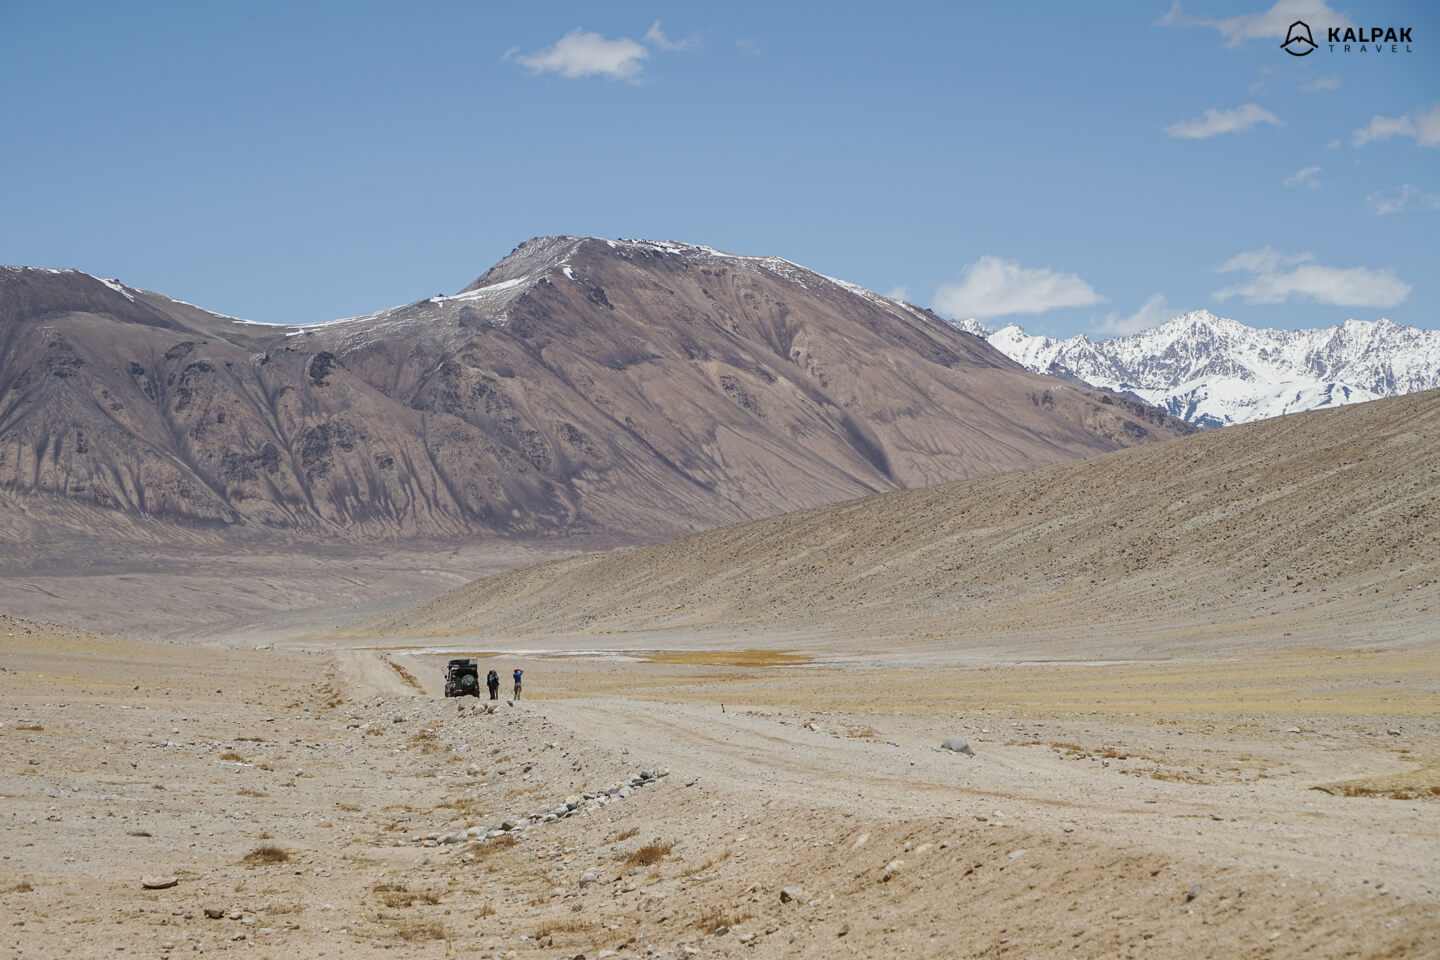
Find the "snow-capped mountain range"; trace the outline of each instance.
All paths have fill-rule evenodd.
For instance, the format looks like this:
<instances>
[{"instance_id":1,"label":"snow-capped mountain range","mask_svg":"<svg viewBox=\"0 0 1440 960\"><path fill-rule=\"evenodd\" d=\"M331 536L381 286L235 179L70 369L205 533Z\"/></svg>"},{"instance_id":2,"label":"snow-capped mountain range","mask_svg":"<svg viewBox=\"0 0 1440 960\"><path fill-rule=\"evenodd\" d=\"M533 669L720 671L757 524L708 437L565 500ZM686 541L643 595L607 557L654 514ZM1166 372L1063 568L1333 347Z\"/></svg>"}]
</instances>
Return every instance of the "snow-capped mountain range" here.
<instances>
[{"instance_id":1,"label":"snow-capped mountain range","mask_svg":"<svg viewBox=\"0 0 1440 960\"><path fill-rule=\"evenodd\" d=\"M1062 340L1030 335L1013 323L995 331L973 320L953 321L958 328L978 336L1029 369L1128 393L1201 427L1218 427L1313 409L1400 395L1440 387L1440 331L1412 328L1384 319L1374 322L1352 320L1330 328L1292 331L1252 327L1202 310L1179 316L1154 328L1132 335L1092 341L1083 335Z\"/></svg>"}]
</instances>

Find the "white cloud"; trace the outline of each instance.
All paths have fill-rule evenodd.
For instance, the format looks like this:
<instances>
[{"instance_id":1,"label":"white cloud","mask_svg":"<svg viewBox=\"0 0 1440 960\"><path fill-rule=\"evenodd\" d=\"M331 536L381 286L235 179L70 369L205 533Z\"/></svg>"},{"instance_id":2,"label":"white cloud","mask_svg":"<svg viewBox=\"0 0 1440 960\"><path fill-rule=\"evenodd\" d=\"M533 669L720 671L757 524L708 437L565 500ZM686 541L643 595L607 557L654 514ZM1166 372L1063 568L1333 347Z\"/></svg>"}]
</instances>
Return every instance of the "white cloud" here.
<instances>
[{"instance_id":1,"label":"white cloud","mask_svg":"<svg viewBox=\"0 0 1440 960\"><path fill-rule=\"evenodd\" d=\"M1318 166L1310 166L1302 169L1282 181L1284 187L1291 188L1302 185L1312 189L1318 189L1321 185L1317 175L1323 169Z\"/></svg>"},{"instance_id":2,"label":"white cloud","mask_svg":"<svg viewBox=\"0 0 1440 960\"><path fill-rule=\"evenodd\" d=\"M1420 146L1431 147L1440 146L1440 103L1436 103L1427 111L1421 111L1417 116L1416 121L1417 141Z\"/></svg>"},{"instance_id":3,"label":"white cloud","mask_svg":"<svg viewBox=\"0 0 1440 960\"><path fill-rule=\"evenodd\" d=\"M960 318L985 318L1004 315L1041 313L1061 307L1089 306L1105 301L1078 275L1053 271L1047 268L1031 268L993 256L985 256L965 268L960 283L939 286L934 299L936 308L943 313Z\"/></svg>"},{"instance_id":4,"label":"white cloud","mask_svg":"<svg viewBox=\"0 0 1440 960\"><path fill-rule=\"evenodd\" d=\"M1412 290L1412 286L1399 279L1391 268L1373 269L1367 267L1337 268L1317 264L1312 253L1285 254L1268 247L1238 254L1217 269L1221 272L1238 272L1252 274L1247 280L1215 292L1213 296L1220 301L1239 296L1248 303L1267 304L1306 299L1325 304L1341 306L1392 307L1404 301Z\"/></svg>"},{"instance_id":5,"label":"white cloud","mask_svg":"<svg viewBox=\"0 0 1440 960\"><path fill-rule=\"evenodd\" d=\"M1334 139L1326 145L1326 150L1333 150L1338 149L1342 146L1341 139Z\"/></svg>"},{"instance_id":6,"label":"white cloud","mask_svg":"<svg viewBox=\"0 0 1440 960\"><path fill-rule=\"evenodd\" d=\"M1341 78L1337 75L1318 77L1311 81L1301 85L1301 92L1310 92L1331 91L1340 89L1342 85Z\"/></svg>"},{"instance_id":7,"label":"white cloud","mask_svg":"<svg viewBox=\"0 0 1440 960\"><path fill-rule=\"evenodd\" d=\"M678 41L671 41L661 29L660 21L656 20L643 37L645 42L658 49L670 51L677 51L689 49L699 45L699 37L692 36Z\"/></svg>"},{"instance_id":8,"label":"white cloud","mask_svg":"<svg viewBox=\"0 0 1440 960\"><path fill-rule=\"evenodd\" d=\"M1440 102L1428 108L1420 110L1413 119L1409 113L1397 117L1373 116L1368 126L1353 131L1351 138L1352 145L1358 147L1373 141L1384 140L1394 136L1413 137L1421 147L1440 147Z\"/></svg>"},{"instance_id":9,"label":"white cloud","mask_svg":"<svg viewBox=\"0 0 1440 960\"><path fill-rule=\"evenodd\" d=\"M1164 128L1164 132L1173 138L1192 139L1201 139L1227 133L1242 132L1262 123L1283 126L1283 122L1269 111L1253 103L1228 110L1207 109L1201 119L1181 121Z\"/></svg>"},{"instance_id":10,"label":"white cloud","mask_svg":"<svg viewBox=\"0 0 1440 960\"><path fill-rule=\"evenodd\" d=\"M1366 205L1371 213L1378 216L1390 215L1412 209L1419 210L1440 210L1440 195L1425 193L1411 184L1405 184L1393 195L1387 196L1381 190L1366 197Z\"/></svg>"},{"instance_id":11,"label":"white cloud","mask_svg":"<svg viewBox=\"0 0 1440 960\"><path fill-rule=\"evenodd\" d=\"M1221 34L1227 47L1234 47L1247 40L1264 39L1284 40L1290 25L1297 20L1305 21L1316 31L1333 26L1340 27L1355 26L1347 16L1332 9L1322 0L1279 0L1270 9L1260 13L1241 15L1220 19L1185 14L1179 0L1175 0L1167 14L1155 23L1162 26L1193 26L1214 28Z\"/></svg>"},{"instance_id":12,"label":"white cloud","mask_svg":"<svg viewBox=\"0 0 1440 960\"><path fill-rule=\"evenodd\" d=\"M1239 253L1217 268L1219 272L1239 272L1268 273L1275 272L1284 267L1297 265L1314 259L1312 254L1307 253L1295 254L1285 254L1275 250L1267 245L1262 249Z\"/></svg>"},{"instance_id":13,"label":"white cloud","mask_svg":"<svg viewBox=\"0 0 1440 960\"><path fill-rule=\"evenodd\" d=\"M1125 318L1112 311L1095 326L1095 332L1108 335L1127 335L1134 334L1161 324L1176 314L1168 307L1162 294L1156 292L1146 300L1136 312Z\"/></svg>"},{"instance_id":14,"label":"white cloud","mask_svg":"<svg viewBox=\"0 0 1440 960\"><path fill-rule=\"evenodd\" d=\"M1379 115L1375 115L1366 127L1355 130L1351 137L1352 145L1358 147L1372 141L1384 140L1396 135L1415 136L1415 127L1408 115L1392 118Z\"/></svg>"},{"instance_id":15,"label":"white cloud","mask_svg":"<svg viewBox=\"0 0 1440 960\"><path fill-rule=\"evenodd\" d=\"M884 293L883 296L893 300L904 301L908 300L908 290L906 286L901 285L893 287Z\"/></svg>"},{"instance_id":16,"label":"white cloud","mask_svg":"<svg viewBox=\"0 0 1440 960\"><path fill-rule=\"evenodd\" d=\"M578 28L563 36L554 46L530 54L516 57L517 61L535 73L553 72L567 78L578 78L596 75L636 82L649 52L644 46L628 38L609 40L597 33L588 33Z\"/></svg>"},{"instance_id":17,"label":"white cloud","mask_svg":"<svg viewBox=\"0 0 1440 960\"><path fill-rule=\"evenodd\" d=\"M736 40L737 47L746 55L757 56L761 55L761 50L756 39L749 38Z\"/></svg>"}]
</instances>

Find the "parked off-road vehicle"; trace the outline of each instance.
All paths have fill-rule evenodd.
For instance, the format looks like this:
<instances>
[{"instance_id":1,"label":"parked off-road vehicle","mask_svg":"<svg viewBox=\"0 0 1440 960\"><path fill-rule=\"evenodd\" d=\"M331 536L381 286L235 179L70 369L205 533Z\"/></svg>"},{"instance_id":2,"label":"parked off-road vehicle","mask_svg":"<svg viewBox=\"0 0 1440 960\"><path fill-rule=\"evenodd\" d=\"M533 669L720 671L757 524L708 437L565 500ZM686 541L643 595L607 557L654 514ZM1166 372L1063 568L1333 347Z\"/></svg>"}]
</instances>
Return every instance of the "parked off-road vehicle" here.
<instances>
[{"instance_id":1,"label":"parked off-road vehicle","mask_svg":"<svg viewBox=\"0 0 1440 960\"><path fill-rule=\"evenodd\" d=\"M472 658L450 659L446 671L444 693L445 697L471 696L480 697L477 659Z\"/></svg>"}]
</instances>

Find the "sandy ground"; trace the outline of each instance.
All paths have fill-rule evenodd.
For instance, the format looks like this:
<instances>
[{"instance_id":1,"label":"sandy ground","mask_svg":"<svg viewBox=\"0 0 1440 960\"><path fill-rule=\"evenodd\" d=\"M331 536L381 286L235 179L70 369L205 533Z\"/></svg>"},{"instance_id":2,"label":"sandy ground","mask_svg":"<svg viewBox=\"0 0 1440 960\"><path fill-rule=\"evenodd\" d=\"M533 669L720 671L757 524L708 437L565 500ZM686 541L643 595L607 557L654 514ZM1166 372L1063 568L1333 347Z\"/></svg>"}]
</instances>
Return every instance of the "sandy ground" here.
<instances>
[{"instance_id":1,"label":"sandy ground","mask_svg":"<svg viewBox=\"0 0 1440 960\"><path fill-rule=\"evenodd\" d=\"M1432 645L1342 650L1286 649L1263 656L1112 662L1027 662L1017 655L973 655L960 667L879 649L855 652L676 636L661 649L621 656L493 655L480 668L526 669L526 698L488 715L438 695L445 651L136 642L8 619L0 620L0 955L22 957L228 953L261 957L1148 957L1440 957L1440 656ZM947 736L967 739L974 757L937 749ZM145 879L177 883L147 891Z\"/></svg>"},{"instance_id":2,"label":"sandy ground","mask_svg":"<svg viewBox=\"0 0 1440 960\"><path fill-rule=\"evenodd\" d=\"M97 539L57 544L36 543L29 531L9 531L0 521L0 542L6 542L7 554L0 558L0 611L26 619L67 623L84 629L134 637L266 641L291 635L298 629L324 630L469 582L475 578L581 551L607 549L609 541L587 538L521 543L494 538L465 543L438 540L375 545L250 543L180 545Z\"/></svg>"}]
</instances>

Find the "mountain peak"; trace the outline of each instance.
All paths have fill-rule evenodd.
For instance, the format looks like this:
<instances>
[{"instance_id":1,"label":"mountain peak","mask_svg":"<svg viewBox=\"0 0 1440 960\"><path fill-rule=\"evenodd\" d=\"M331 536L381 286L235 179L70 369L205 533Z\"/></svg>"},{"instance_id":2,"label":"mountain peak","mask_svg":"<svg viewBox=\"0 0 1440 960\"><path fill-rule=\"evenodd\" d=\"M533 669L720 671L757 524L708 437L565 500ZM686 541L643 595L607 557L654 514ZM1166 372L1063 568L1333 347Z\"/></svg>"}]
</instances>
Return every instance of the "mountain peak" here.
<instances>
[{"instance_id":1,"label":"mountain peak","mask_svg":"<svg viewBox=\"0 0 1440 960\"><path fill-rule=\"evenodd\" d=\"M1235 320L1219 316L1204 308L1179 315L1153 329L1175 330L1180 329L1205 329L1229 332L1249 329Z\"/></svg>"},{"instance_id":2,"label":"mountain peak","mask_svg":"<svg viewBox=\"0 0 1440 960\"><path fill-rule=\"evenodd\" d=\"M558 236L530 239L459 294L432 297L342 321L288 328L237 323L113 281L40 271L0 285L0 403L6 411L0 445L34 455L0 459L0 484L10 497L29 496L205 529L287 530L307 537L462 536L488 531L522 538L593 533L633 542L896 489L1033 465L1184 434L1190 428L1150 408L1034 376L928 313L774 257L745 257L698 245Z\"/></svg>"},{"instance_id":3,"label":"mountain peak","mask_svg":"<svg viewBox=\"0 0 1440 960\"><path fill-rule=\"evenodd\" d=\"M1027 334L1013 323L984 337L994 346L1031 370L1074 378L1091 385L1130 392L1176 416L1201 426L1220 426L1321 407L1409 393L1440 386L1440 332L1407 327L1386 319L1373 322L1352 319L1330 328L1292 331L1251 327L1202 309L1181 315L1140 333L1091 342L1081 335L1060 341Z\"/></svg>"}]
</instances>

